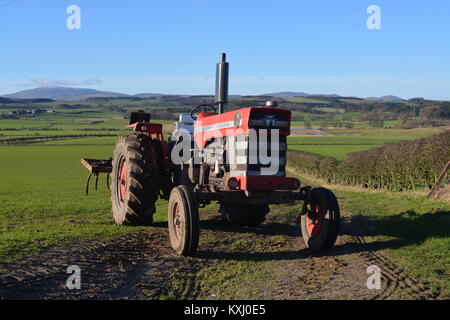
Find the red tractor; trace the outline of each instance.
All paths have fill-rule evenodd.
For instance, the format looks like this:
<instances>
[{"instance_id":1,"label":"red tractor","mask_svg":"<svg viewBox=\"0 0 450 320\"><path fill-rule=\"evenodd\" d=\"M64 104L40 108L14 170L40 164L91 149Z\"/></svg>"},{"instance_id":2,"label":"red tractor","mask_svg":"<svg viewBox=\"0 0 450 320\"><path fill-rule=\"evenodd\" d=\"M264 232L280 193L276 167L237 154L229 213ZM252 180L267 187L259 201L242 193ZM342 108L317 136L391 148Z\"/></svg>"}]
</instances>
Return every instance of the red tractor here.
<instances>
[{"instance_id":1,"label":"red tractor","mask_svg":"<svg viewBox=\"0 0 450 320\"><path fill-rule=\"evenodd\" d=\"M228 101L228 64L223 53L217 66L216 81L216 105L200 105L189 114L183 114L175 125L175 130L166 142L163 137L162 124L150 123L150 115L142 112L132 112L129 126L135 132L118 137L113 159L107 160L82 159L82 163L98 178L99 173L111 173L112 211L116 224L151 225L157 198L168 200L168 224L171 245L178 254L186 256L196 253L199 240L199 207L203 207L214 201L220 205L220 212L226 221L238 226L258 227L270 210L268 205L304 201L303 210L299 213L303 239L307 247L316 250L326 250L332 247L338 235L340 220L339 206L335 195L329 190L322 188L301 187L298 179L286 177L287 138L290 133L291 111L279 108L276 102L268 102L265 106L245 108L224 113L224 107Z\"/></svg>"}]
</instances>

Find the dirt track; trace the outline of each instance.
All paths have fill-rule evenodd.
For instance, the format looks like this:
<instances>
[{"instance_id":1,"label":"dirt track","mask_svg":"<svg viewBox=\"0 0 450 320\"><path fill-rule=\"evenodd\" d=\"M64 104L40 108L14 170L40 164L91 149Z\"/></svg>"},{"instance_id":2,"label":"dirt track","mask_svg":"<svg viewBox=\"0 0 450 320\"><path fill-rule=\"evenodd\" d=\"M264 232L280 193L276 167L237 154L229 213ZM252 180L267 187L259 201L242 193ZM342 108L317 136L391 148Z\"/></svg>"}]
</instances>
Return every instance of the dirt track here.
<instances>
[{"instance_id":1,"label":"dirt track","mask_svg":"<svg viewBox=\"0 0 450 320\"><path fill-rule=\"evenodd\" d=\"M403 271L391 261L378 253L370 251L365 237L370 227L359 224L347 217L343 217L342 232L335 247L325 255L313 255L304 247L294 218L280 222L276 212L285 208L275 209L261 229L238 229L225 225L217 215L207 212L202 214L200 249L196 258L181 258L175 255L170 247L167 229L163 224L149 228L145 231L108 240L74 244L70 248L49 250L12 264L0 264L0 299L156 299L160 298L215 299L382 299L434 299L427 289L404 275ZM214 270L230 261L245 262L263 265L263 270L256 269L254 277L239 280L240 286L225 291L221 289L227 282L205 285L205 279L199 276L203 270ZM66 268L71 265L79 265L82 273L82 290L68 290L66 286ZM382 290L369 290L366 286L367 276L366 267L374 264L382 268Z\"/></svg>"}]
</instances>

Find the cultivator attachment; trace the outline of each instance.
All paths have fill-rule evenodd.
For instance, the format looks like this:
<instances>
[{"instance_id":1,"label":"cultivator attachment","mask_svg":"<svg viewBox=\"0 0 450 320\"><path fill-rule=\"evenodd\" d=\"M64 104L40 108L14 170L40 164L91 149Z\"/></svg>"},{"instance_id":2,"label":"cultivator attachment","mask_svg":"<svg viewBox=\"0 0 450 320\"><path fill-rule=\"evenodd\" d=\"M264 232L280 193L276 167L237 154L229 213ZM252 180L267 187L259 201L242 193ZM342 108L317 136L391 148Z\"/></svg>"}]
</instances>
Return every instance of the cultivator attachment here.
<instances>
[{"instance_id":1,"label":"cultivator attachment","mask_svg":"<svg viewBox=\"0 0 450 320\"><path fill-rule=\"evenodd\" d=\"M106 180L107 188L110 189L109 178L110 174L112 171L112 158L107 160L89 159L81 158L81 164L89 170L89 175L87 179L86 188L86 194L89 195L89 186L91 178L94 174L95 178L95 189L97 192L98 186L99 173L106 173Z\"/></svg>"}]
</instances>

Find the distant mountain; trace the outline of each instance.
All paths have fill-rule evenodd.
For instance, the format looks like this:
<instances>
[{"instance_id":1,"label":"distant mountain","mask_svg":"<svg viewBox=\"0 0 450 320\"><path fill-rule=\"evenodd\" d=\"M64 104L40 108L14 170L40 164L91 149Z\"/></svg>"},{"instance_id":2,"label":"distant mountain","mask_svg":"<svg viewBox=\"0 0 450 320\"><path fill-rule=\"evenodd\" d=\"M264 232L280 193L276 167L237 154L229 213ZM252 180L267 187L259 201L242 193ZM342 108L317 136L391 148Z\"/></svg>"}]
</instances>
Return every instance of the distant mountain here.
<instances>
[{"instance_id":1,"label":"distant mountain","mask_svg":"<svg viewBox=\"0 0 450 320\"><path fill-rule=\"evenodd\" d=\"M369 100L380 101L387 102L400 102L405 100L401 98L396 96L390 95L387 96L377 97L369 97L364 99Z\"/></svg>"},{"instance_id":2,"label":"distant mountain","mask_svg":"<svg viewBox=\"0 0 450 320\"><path fill-rule=\"evenodd\" d=\"M8 94L1 97L7 98L18 99L35 99L42 98L55 100L60 101L70 101L83 100L87 98L94 97L114 97L129 96L124 94L112 92L105 92L92 89L63 87L57 86L50 87L40 87L32 89L20 91L12 94Z\"/></svg>"},{"instance_id":3,"label":"distant mountain","mask_svg":"<svg viewBox=\"0 0 450 320\"><path fill-rule=\"evenodd\" d=\"M122 97L133 98L159 98L163 96L171 96L184 98L189 97L197 97L191 95L151 93L142 93L131 95L114 92L102 91L84 88L76 88L56 86L50 87L40 87L32 89L20 91L15 93L3 95L1 98L26 100L39 99L49 99L59 101L80 101L93 98L118 98ZM342 98L342 96L335 94L310 94L302 92L278 92L262 94L255 97L274 97L279 98L302 97L319 97ZM404 101L403 99L392 95L380 97L373 97L365 98L366 100L370 100L386 102L397 102ZM243 96L237 95L230 95L230 98L238 98ZM2 103L7 103L3 99Z\"/></svg>"},{"instance_id":4,"label":"distant mountain","mask_svg":"<svg viewBox=\"0 0 450 320\"><path fill-rule=\"evenodd\" d=\"M14 100L6 98L0 97L0 103L14 103Z\"/></svg>"},{"instance_id":5,"label":"distant mountain","mask_svg":"<svg viewBox=\"0 0 450 320\"><path fill-rule=\"evenodd\" d=\"M311 95L307 95L310 96L324 97L337 98L343 97L337 94L313 94Z\"/></svg>"},{"instance_id":6,"label":"distant mountain","mask_svg":"<svg viewBox=\"0 0 450 320\"><path fill-rule=\"evenodd\" d=\"M54 100L45 98L26 99L12 99L8 98L0 97L0 104L15 104L34 103L45 103L54 102Z\"/></svg>"},{"instance_id":7,"label":"distant mountain","mask_svg":"<svg viewBox=\"0 0 450 320\"><path fill-rule=\"evenodd\" d=\"M132 95L135 97L144 98L158 98L163 96L167 96L167 94L150 93L138 93L140 94L136 94Z\"/></svg>"},{"instance_id":8,"label":"distant mountain","mask_svg":"<svg viewBox=\"0 0 450 320\"><path fill-rule=\"evenodd\" d=\"M305 97L309 96L309 94L301 92L276 92L274 93L269 93L258 95L261 96L269 96L281 98L298 97Z\"/></svg>"},{"instance_id":9,"label":"distant mountain","mask_svg":"<svg viewBox=\"0 0 450 320\"><path fill-rule=\"evenodd\" d=\"M58 101L81 101L86 99L99 98L117 98L124 97L149 98L159 98L163 96L167 96L190 97L190 95L184 95L153 93L142 93L131 95L114 92L102 91L84 88L76 88L56 86L49 87L40 87L32 89L20 91L15 93L3 95L2 98L17 99L36 99L41 98L50 99Z\"/></svg>"},{"instance_id":10,"label":"distant mountain","mask_svg":"<svg viewBox=\"0 0 450 320\"><path fill-rule=\"evenodd\" d=\"M185 97L189 97L192 95L174 94L169 94L151 93L138 93L140 94L136 94L132 95L135 97L144 98L159 98L165 96Z\"/></svg>"},{"instance_id":11,"label":"distant mountain","mask_svg":"<svg viewBox=\"0 0 450 320\"><path fill-rule=\"evenodd\" d=\"M301 97L321 97L338 98L342 97L342 96L335 94L310 94L302 92L277 92L273 93L269 93L260 95L261 96L269 96L281 98Z\"/></svg>"}]
</instances>

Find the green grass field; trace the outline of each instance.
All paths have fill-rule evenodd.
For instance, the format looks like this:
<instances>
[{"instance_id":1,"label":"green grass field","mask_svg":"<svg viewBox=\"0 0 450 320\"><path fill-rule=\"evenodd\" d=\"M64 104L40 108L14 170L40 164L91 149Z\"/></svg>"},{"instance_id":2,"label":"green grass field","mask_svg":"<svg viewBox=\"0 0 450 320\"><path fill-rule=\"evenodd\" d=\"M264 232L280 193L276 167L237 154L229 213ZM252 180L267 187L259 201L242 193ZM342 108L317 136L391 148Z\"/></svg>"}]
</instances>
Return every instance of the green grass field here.
<instances>
[{"instance_id":1,"label":"green grass field","mask_svg":"<svg viewBox=\"0 0 450 320\"><path fill-rule=\"evenodd\" d=\"M350 214L361 223L366 226L373 226L369 244L371 250L375 252L380 251L390 256L411 275L425 284L429 285L436 292L440 292L445 299L450 298L450 230L448 226L450 222L450 203L426 199L424 195L407 192L398 193L386 191L372 191L360 190L338 186L327 186L333 189L339 199L341 210L344 214ZM305 183L314 186L326 184L322 182L301 174L300 179Z\"/></svg>"},{"instance_id":2,"label":"green grass field","mask_svg":"<svg viewBox=\"0 0 450 320\"><path fill-rule=\"evenodd\" d=\"M301 151L311 153L318 154L324 156L336 158L338 160L342 160L347 153L366 150L380 146L380 145L371 144L367 145L354 145L348 144L344 145L336 144L330 145L292 145L288 148L291 150Z\"/></svg>"},{"instance_id":3,"label":"green grass field","mask_svg":"<svg viewBox=\"0 0 450 320\"><path fill-rule=\"evenodd\" d=\"M30 251L41 250L49 246L64 245L67 241L93 239L100 237L110 237L120 234L137 231L140 229L127 227L119 228L114 225L110 211L110 193L106 187L105 176L101 177L99 181L99 191L96 193L92 182L90 196L85 196L85 183L88 173L80 163L80 157L107 158L111 156L114 146L109 144L104 146L99 145L91 146L87 145L35 146L22 146L0 147L0 168L2 168L2 182L0 186L0 260L12 259ZM155 217L155 221L165 220L166 212L164 202Z\"/></svg>"},{"instance_id":4,"label":"green grass field","mask_svg":"<svg viewBox=\"0 0 450 320\"><path fill-rule=\"evenodd\" d=\"M315 98L301 97L291 97L284 99L289 102L306 103L324 104L328 103L327 102L326 100L314 99Z\"/></svg>"},{"instance_id":5,"label":"green grass field","mask_svg":"<svg viewBox=\"0 0 450 320\"><path fill-rule=\"evenodd\" d=\"M404 140L413 140L428 136L442 132L441 129L421 129L367 129L327 130L326 132L332 135L326 136L290 136L288 139L289 149L294 150L318 154L324 156L328 156L333 157L339 160L343 159L347 153L366 150L387 144Z\"/></svg>"}]
</instances>

